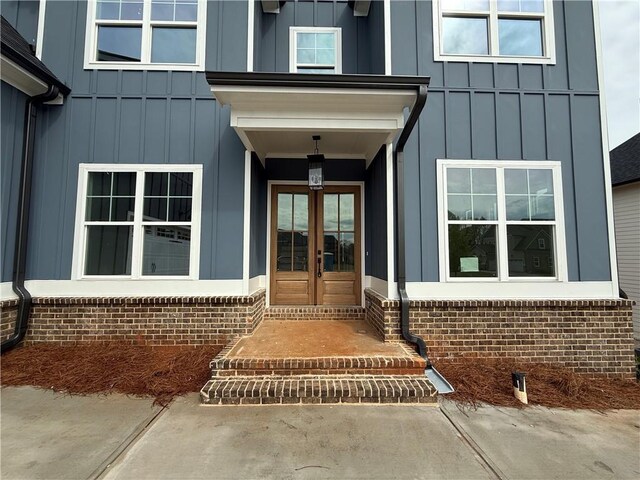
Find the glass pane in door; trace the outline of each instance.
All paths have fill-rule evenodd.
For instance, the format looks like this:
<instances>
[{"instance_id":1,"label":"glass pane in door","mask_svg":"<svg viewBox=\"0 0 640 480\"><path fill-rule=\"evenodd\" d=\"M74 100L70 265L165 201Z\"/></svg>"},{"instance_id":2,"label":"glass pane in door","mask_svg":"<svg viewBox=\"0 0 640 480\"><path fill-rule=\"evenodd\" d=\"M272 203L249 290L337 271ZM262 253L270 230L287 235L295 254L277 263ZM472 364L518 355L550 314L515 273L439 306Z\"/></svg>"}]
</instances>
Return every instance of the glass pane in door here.
<instances>
[{"instance_id":1,"label":"glass pane in door","mask_svg":"<svg viewBox=\"0 0 640 480\"><path fill-rule=\"evenodd\" d=\"M308 238L309 234L308 203L308 194L279 193L277 197L277 256L276 267L277 271L308 271Z\"/></svg>"},{"instance_id":2,"label":"glass pane in door","mask_svg":"<svg viewBox=\"0 0 640 480\"><path fill-rule=\"evenodd\" d=\"M355 247L355 195L351 193L340 193L338 194L325 194L323 206L324 217L323 221L324 227L324 272L355 272L355 261L354 257Z\"/></svg>"}]
</instances>

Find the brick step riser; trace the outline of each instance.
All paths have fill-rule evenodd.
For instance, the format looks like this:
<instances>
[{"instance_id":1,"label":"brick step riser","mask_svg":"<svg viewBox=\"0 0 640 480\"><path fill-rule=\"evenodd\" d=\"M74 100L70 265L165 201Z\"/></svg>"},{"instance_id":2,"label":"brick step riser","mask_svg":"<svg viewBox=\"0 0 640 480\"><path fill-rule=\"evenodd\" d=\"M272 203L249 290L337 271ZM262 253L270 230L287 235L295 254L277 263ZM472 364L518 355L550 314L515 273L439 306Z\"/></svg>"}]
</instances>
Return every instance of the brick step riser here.
<instances>
[{"instance_id":1,"label":"brick step riser","mask_svg":"<svg viewBox=\"0 0 640 480\"><path fill-rule=\"evenodd\" d=\"M365 309L357 307L348 307L344 308L336 307L328 307L324 308L320 307L303 308L295 307L268 307L264 312L264 320L286 320L293 321L316 320L365 320Z\"/></svg>"},{"instance_id":2,"label":"brick step riser","mask_svg":"<svg viewBox=\"0 0 640 480\"><path fill-rule=\"evenodd\" d=\"M214 405L271 404L294 404L385 403L437 403L436 390L424 377L420 378L403 376L374 377L358 376L338 377L334 376L305 378L263 377L221 378L210 380L201 391L202 403Z\"/></svg>"},{"instance_id":3,"label":"brick step riser","mask_svg":"<svg viewBox=\"0 0 640 480\"><path fill-rule=\"evenodd\" d=\"M305 375L403 375L424 376L424 367L417 367L415 368L395 368L377 369L373 368L361 369L354 368L346 369L333 368L329 369L272 369L225 369L212 371L212 378L219 377L247 376L262 375L296 376Z\"/></svg>"}]
</instances>

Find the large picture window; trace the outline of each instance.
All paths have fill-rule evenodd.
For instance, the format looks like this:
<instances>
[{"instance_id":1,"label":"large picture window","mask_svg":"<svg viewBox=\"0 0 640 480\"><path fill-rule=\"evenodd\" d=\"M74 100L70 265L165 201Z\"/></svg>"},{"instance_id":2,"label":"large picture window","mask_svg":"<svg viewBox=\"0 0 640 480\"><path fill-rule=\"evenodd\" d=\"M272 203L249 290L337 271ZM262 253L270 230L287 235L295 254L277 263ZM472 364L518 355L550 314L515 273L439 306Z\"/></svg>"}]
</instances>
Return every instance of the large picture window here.
<instances>
[{"instance_id":1,"label":"large picture window","mask_svg":"<svg viewBox=\"0 0 640 480\"><path fill-rule=\"evenodd\" d=\"M441 0L433 2L434 38L434 60L540 63L555 63L552 1L547 0Z\"/></svg>"},{"instance_id":2,"label":"large picture window","mask_svg":"<svg viewBox=\"0 0 640 480\"><path fill-rule=\"evenodd\" d=\"M74 269L77 278L121 277L136 278L198 278L201 181L201 166L101 165L82 164L80 168L78 216Z\"/></svg>"},{"instance_id":3,"label":"large picture window","mask_svg":"<svg viewBox=\"0 0 640 480\"><path fill-rule=\"evenodd\" d=\"M206 0L89 0L88 4L86 45L85 50L85 68L115 69L204 70L204 56L206 25Z\"/></svg>"},{"instance_id":4,"label":"large picture window","mask_svg":"<svg viewBox=\"0 0 640 480\"><path fill-rule=\"evenodd\" d=\"M342 73L341 44L341 29L324 27L290 27L290 71L301 73L338 74Z\"/></svg>"},{"instance_id":5,"label":"large picture window","mask_svg":"<svg viewBox=\"0 0 640 480\"><path fill-rule=\"evenodd\" d=\"M555 162L522 162L441 161L438 165L440 200L440 230L443 276L444 280L479 279L501 281L523 279L540 279L563 280L566 275L564 252L564 229L561 221L562 207L559 163Z\"/></svg>"}]
</instances>

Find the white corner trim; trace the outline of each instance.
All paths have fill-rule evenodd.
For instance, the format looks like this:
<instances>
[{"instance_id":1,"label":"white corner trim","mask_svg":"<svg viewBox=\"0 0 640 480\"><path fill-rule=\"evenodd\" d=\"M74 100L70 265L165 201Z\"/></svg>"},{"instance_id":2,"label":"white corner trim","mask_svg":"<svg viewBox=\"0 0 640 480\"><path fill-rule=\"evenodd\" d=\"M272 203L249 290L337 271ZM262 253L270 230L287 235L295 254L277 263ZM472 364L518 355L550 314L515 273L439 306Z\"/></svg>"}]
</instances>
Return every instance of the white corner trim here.
<instances>
[{"instance_id":1,"label":"white corner trim","mask_svg":"<svg viewBox=\"0 0 640 480\"><path fill-rule=\"evenodd\" d=\"M8 282L1 282L0 285L0 301L10 300L18 298L16 294L13 292L12 287L12 282L10 281Z\"/></svg>"},{"instance_id":2,"label":"white corner trim","mask_svg":"<svg viewBox=\"0 0 640 480\"><path fill-rule=\"evenodd\" d=\"M30 280L25 282L25 286L34 297L157 297L194 296L244 296L242 280L125 280L85 280Z\"/></svg>"},{"instance_id":3,"label":"white corner trim","mask_svg":"<svg viewBox=\"0 0 640 480\"><path fill-rule=\"evenodd\" d=\"M97 61L94 56L97 51L97 43L96 0L88 0L87 5L87 14L84 47L84 62L83 69L88 70L116 70L139 71L143 70L154 71L205 71L207 23L207 6L208 0L198 0L198 10L196 22L166 22L170 27L191 26L196 28L196 53L195 64L151 63L151 56L151 0L144 0L143 19L130 21L122 20L109 21L101 20L102 23L117 25L140 25L142 29L141 62L115 62Z\"/></svg>"},{"instance_id":4,"label":"white corner trim","mask_svg":"<svg viewBox=\"0 0 640 480\"><path fill-rule=\"evenodd\" d=\"M499 283L493 282L458 282L454 283L432 282L407 282L407 292L410 299L447 300L488 300L537 299L541 300L558 299L618 299L618 293L612 282L562 282L558 283L510 282Z\"/></svg>"},{"instance_id":5,"label":"white corner trim","mask_svg":"<svg viewBox=\"0 0 640 480\"><path fill-rule=\"evenodd\" d=\"M496 22L498 17L496 1L491 0L490 5L490 13L488 18L489 40L489 51L494 52L487 55L473 55L443 54L441 48L442 18L440 1L434 0L432 4L433 29L433 49L434 61L441 62L500 63L539 64L556 65L555 28L553 10L553 0L544 0L545 9L543 13L531 13L531 15L543 20L543 30L542 35L545 56L537 57L497 55L498 35ZM466 12L465 16L472 16L473 14ZM483 17L487 14L477 13ZM527 12L522 15L527 16Z\"/></svg>"},{"instance_id":6,"label":"white corner trim","mask_svg":"<svg viewBox=\"0 0 640 480\"><path fill-rule=\"evenodd\" d=\"M388 283L387 281L374 276L365 276L365 288L368 288L383 296L388 298Z\"/></svg>"},{"instance_id":7,"label":"white corner trim","mask_svg":"<svg viewBox=\"0 0 640 480\"><path fill-rule=\"evenodd\" d=\"M251 152L246 149L245 154L244 185L243 238L243 290L244 294L249 294L250 290L250 244L251 210Z\"/></svg>"},{"instance_id":8,"label":"white corner trim","mask_svg":"<svg viewBox=\"0 0 640 480\"><path fill-rule=\"evenodd\" d=\"M616 244L614 218L612 184L611 178L610 155L606 103L604 89L604 72L602 62L602 46L599 11L599 2L595 0L592 2L594 22L594 31L596 51L596 64L598 79L598 83L602 142L603 165L605 189L605 194L607 218L607 228L609 244L610 268L611 280L615 288L616 295L619 295L619 285Z\"/></svg>"},{"instance_id":9,"label":"white corner trim","mask_svg":"<svg viewBox=\"0 0 640 480\"><path fill-rule=\"evenodd\" d=\"M247 59L246 72L254 72L254 39L255 17L255 0L248 0L248 15L247 48Z\"/></svg>"},{"instance_id":10,"label":"white corner trim","mask_svg":"<svg viewBox=\"0 0 640 480\"><path fill-rule=\"evenodd\" d=\"M386 295L389 299L396 293L395 288L395 220L394 197L394 176L393 153L394 145L390 143L386 145L386 182L387 190L386 194L387 222L386 228L387 242L387 268L388 290Z\"/></svg>"},{"instance_id":11,"label":"white corner trim","mask_svg":"<svg viewBox=\"0 0 640 480\"><path fill-rule=\"evenodd\" d=\"M257 291L265 288L266 282L266 275L259 275L249 279L249 288L248 295L251 295Z\"/></svg>"},{"instance_id":12,"label":"white corner trim","mask_svg":"<svg viewBox=\"0 0 640 480\"><path fill-rule=\"evenodd\" d=\"M37 29L36 46L36 50L35 54L38 59L42 60L43 48L44 33L46 10L46 4L47 0L40 0L39 3L38 20Z\"/></svg>"},{"instance_id":13,"label":"white corner trim","mask_svg":"<svg viewBox=\"0 0 640 480\"><path fill-rule=\"evenodd\" d=\"M384 33L385 45L384 49L385 69L385 75L392 75L392 65L391 54L392 50L391 37L391 0L384 0L383 6L384 14Z\"/></svg>"}]
</instances>

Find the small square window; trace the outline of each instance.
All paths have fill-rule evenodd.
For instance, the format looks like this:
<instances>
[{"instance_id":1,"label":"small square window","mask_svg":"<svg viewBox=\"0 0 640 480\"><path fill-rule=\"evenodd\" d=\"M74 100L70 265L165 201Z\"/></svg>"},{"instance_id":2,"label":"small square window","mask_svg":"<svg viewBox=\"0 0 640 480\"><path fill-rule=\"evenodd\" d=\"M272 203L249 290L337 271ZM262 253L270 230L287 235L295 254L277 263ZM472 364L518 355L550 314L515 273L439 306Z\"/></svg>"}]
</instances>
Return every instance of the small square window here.
<instances>
[{"instance_id":1,"label":"small square window","mask_svg":"<svg viewBox=\"0 0 640 480\"><path fill-rule=\"evenodd\" d=\"M290 54L290 71L295 72L330 74L341 73L341 29L337 28L291 27L290 32L291 51Z\"/></svg>"}]
</instances>

